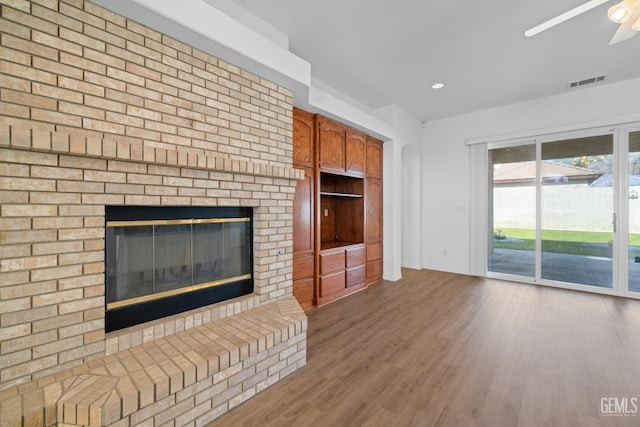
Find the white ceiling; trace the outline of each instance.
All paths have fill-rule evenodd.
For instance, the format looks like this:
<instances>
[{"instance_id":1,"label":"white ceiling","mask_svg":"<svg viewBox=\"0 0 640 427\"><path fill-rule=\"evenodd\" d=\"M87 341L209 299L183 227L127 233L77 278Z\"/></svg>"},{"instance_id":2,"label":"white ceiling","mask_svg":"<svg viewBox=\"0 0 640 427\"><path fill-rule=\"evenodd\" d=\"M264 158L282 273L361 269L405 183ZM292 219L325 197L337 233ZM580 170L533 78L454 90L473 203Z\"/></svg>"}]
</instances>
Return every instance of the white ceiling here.
<instances>
[{"instance_id":1,"label":"white ceiling","mask_svg":"<svg viewBox=\"0 0 640 427\"><path fill-rule=\"evenodd\" d=\"M609 2L532 38L524 37L524 31L552 17L581 4L587 0L484 0L444 0L440 1L418 0L235 0L237 4L249 10L289 37L291 51L311 64L313 77L372 109L392 104L398 105L421 120L431 120L580 89L568 89L568 82L606 74L605 84L640 77L640 35L611 47L607 44L618 27L607 18L607 9L616 2ZM445 89L434 91L430 86L437 82L446 83Z\"/></svg>"}]
</instances>

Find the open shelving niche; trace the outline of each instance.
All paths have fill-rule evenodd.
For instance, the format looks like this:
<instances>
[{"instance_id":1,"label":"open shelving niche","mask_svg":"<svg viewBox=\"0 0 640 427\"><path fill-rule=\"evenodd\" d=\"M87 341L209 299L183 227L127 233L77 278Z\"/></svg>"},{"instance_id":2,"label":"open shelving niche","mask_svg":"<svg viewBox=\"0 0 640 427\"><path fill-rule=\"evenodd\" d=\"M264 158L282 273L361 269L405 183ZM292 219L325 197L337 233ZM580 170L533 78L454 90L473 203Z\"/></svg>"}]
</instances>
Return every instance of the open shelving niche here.
<instances>
[{"instance_id":1,"label":"open shelving niche","mask_svg":"<svg viewBox=\"0 0 640 427\"><path fill-rule=\"evenodd\" d=\"M364 243L365 217L364 194L364 179L359 177L353 177L329 173L320 172L320 220L321 250L330 249Z\"/></svg>"}]
</instances>

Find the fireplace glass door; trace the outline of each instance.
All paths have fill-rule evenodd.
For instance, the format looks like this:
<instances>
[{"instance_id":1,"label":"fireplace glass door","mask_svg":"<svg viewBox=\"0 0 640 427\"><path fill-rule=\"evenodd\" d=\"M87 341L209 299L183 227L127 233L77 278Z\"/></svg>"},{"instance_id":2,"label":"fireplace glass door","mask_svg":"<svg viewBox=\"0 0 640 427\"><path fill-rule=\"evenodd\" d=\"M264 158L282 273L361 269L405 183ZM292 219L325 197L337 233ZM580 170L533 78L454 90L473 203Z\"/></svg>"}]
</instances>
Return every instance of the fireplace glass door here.
<instances>
[{"instance_id":1,"label":"fireplace glass door","mask_svg":"<svg viewBox=\"0 0 640 427\"><path fill-rule=\"evenodd\" d=\"M106 291L107 313L135 306L135 311L153 309L161 299L168 299L175 305L176 299L201 300L204 291L207 295L215 292L215 288L252 279L251 217L238 216L218 218L189 218L114 220L107 221L106 240L106 260L107 264ZM186 294L201 291L197 296ZM148 307L144 303L154 303ZM209 299L208 303L217 302Z\"/></svg>"}]
</instances>

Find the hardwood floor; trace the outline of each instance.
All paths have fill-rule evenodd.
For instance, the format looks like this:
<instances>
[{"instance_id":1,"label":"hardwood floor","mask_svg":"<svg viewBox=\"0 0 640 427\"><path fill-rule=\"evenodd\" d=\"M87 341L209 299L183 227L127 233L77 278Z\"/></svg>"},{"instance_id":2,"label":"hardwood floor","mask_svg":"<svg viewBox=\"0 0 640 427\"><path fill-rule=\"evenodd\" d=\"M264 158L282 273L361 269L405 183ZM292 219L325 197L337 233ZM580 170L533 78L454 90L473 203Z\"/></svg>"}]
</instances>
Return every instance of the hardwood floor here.
<instances>
[{"instance_id":1,"label":"hardwood floor","mask_svg":"<svg viewBox=\"0 0 640 427\"><path fill-rule=\"evenodd\" d=\"M629 411L634 409L631 398L640 398L640 301L432 271L403 270L404 279L397 282L381 282L360 293L308 312L308 365L217 420L210 426L545 426L640 426L640 413L629 416L612 416L601 413L601 398L627 399Z\"/></svg>"}]
</instances>

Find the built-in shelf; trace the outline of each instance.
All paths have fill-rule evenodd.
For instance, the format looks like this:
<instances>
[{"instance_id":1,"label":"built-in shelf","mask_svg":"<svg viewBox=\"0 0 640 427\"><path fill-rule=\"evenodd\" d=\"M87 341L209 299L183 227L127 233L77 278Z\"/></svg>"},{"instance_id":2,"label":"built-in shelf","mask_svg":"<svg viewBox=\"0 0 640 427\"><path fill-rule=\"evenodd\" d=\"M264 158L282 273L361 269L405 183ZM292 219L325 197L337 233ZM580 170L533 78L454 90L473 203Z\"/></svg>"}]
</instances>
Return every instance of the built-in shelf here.
<instances>
[{"instance_id":1,"label":"built-in shelf","mask_svg":"<svg viewBox=\"0 0 640 427\"><path fill-rule=\"evenodd\" d=\"M321 242L321 250L327 250L342 247L358 245L362 245L364 243L362 242L347 241L341 240L333 240L329 241L325 241Z\"/></svg>"},{"instance_id":2,"label":"built-in shelf","mask_svg":"<svg viewBox=\"0 0 640 427\"><path fill-rule=\"evenodd\" d=\"M321 197L322 196L340 197L355 198L363 198L362 194L343 193L329 192L320 192Z\"/></svg>"},{"instance_id":3,"label":"built-in shelf","mask_svg":"<svg viewBox=\"0 0 640 427\"><path fill-rule=\"evenodd\" d=\"M365 221L364 206L364 179L336 174L321 172L319 185L320 203L319 221L321 249L341 247L364 242L364 225ZM327 244L324 242L337 242Z\"/></svg>"},{"instance_id":4,"label":"built-in shelf","mask_svg":"<svg viewBox=\"0 0 640 427\"><path fill-rule=\"evenodd\" d=\"M321 195L341 197L364 197L364 178L357 178L341 175L322 172L320 175L320 186L319 191Z\"/></svg>"}]
</instances>

